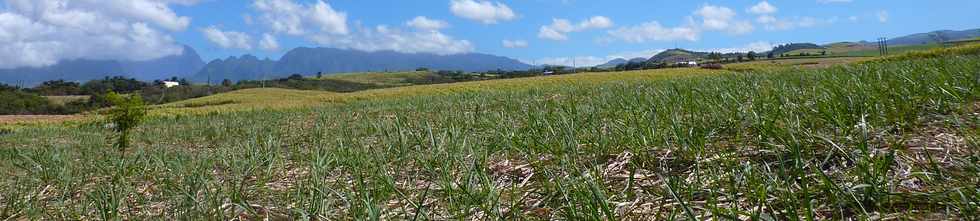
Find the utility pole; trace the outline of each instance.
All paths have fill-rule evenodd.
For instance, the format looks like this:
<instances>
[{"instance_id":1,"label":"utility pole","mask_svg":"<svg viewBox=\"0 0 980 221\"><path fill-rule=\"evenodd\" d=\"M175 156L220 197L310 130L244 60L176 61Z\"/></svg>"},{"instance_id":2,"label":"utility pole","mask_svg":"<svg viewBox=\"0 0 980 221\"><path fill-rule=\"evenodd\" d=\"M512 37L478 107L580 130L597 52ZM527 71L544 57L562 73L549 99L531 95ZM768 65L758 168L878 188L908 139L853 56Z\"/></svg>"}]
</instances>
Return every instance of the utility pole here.
<instances>
[{"instance_id":1,"label":"utility pole","mask_svg":"<svg viewBox=\"0 0 980 221\"><path fill-rule=\"evenodd\" d=\"M888 47L887 38L878 38L878 42L879 52L880 56L887 56L888 54Z\"/></svg>"}]
</instances>

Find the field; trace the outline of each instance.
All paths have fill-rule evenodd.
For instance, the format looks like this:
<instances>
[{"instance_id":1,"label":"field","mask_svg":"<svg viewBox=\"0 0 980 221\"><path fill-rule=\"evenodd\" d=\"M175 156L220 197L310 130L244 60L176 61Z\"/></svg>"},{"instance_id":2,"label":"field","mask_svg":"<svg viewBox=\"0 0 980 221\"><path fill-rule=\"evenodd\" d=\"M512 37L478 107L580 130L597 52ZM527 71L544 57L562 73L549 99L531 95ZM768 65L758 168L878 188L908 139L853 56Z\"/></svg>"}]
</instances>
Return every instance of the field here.
<instances>
[{"instance_id":1,"label":"field","mask_svg":"<svg viewBox=\"0 0 980 221\"><path fill-rule=\"evenodd\" d=\"M670 69L612 73L597 73L403 87L346 93L266 89L245 90L154 107L149 120L136 131L135 148L120 153L111 147L111 131L96 121L65 124L48 124L0 130L0 192L0 219L28 220L155 219L206 220L250 219L375 220L523 219L538 220L615 220L735 219L744 220L901 219L980 219L980 148L980 46L820 68L780 68L738 72L695 69Z\"/></svg>"},{"instance_id":2,"label":"field","mask_svg":"<svg viewBox=\"0 0 980 221\"><path fill-rule=\"evenodd\" d=\"M413 72L393 72L389 73L383 72L359 73L352 73L331 75L322 77L321 79L328 79L375 85L386 88L416 85L412 82L435 81L444 80L445 77L435 74L429 71L415 71Z\"/></svg>"},{"instance_id":3,"label":"field","mask_svg":"<svg viewBox=\"0 0 980 221\"><path fill-rule=\"evenodd\" d=\"M838 65L843 65L868 60L872 60L872 58L859 57L801 57L797 58L783 58L768 60L763 60L729 64L724 66L725 69L735 71L742 71L781 70L797 68L813 69L816 68L826 68Z\"/></svg>"}]
</instances>

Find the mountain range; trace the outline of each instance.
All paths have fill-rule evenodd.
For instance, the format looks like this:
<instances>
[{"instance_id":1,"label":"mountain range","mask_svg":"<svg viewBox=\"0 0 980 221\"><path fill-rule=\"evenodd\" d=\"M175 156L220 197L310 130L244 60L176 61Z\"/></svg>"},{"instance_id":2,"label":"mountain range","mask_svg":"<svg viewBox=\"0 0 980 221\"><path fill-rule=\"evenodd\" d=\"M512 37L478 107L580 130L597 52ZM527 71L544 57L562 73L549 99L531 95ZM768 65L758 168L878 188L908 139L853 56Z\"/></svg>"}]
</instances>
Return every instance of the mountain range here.
<instances>
[{"instance_id":1,"label":"mountain range","mask_svg":"<svg viewBox=\"0 0 980 221\"><path fill-rule=\"evenodd\" d=\"M111 76L124 76L146 81L173 77L186 78L196 82L218 82L224 79L235 81L246 80L271 79L296 74L305 75L378 71L401 71L425 68L440 70L459 70L471 72L494 70L526 70L532 66L510 58L485 54L473 53L446 55L419 53L402 53L391 51L371 52L329 48L296 48L286 53L280 60L260 59L251 55L234 56L224 59L217 59L205 64L193 48L185 46L182 54L146 61L125 61L77 59L61 61L54 65L39 68L31 67L11 69L0 69L0 83L16 85L31 86L49 80L61 79L80 82Z\"/></svg>"},{"instance_id":2,"label":"mountain range","mask_svg":"<svg viewBox=\"0 0 980 221\"><path fill-rule=\"evenodd\" d=\"M151 80L186 76L196 73L204 64L195 50L188 46L184 46L182 53L178 55L173 55L151 60L143 61L90 60L84 59L63 60L53 65L42 67L26 67L11 69L0 69L0 83L28 86L38 84L44 81L59 79L70 81L84 81L111 76L126 76L142 80Z\"/></svg>"},{"instance_id":3,"label":"mountain range","mask_svg":"<svg viewBox=\"0 0 980 221\"><path fill-rule=\"evenodd\" d=\"M473 53L446 55L419 53L402 53L391 51L368 52L364 51L329 48L311 48L299 47L288 52L278 61L266 59L262 60L250 55L215 60L207 64L190 79L195 81L202 82L208 79L217 80L227 79L235 81L242 80L267 79L287 76L292 74L311 75L318 73L330 74L335 73L364 72L397 71L414 70L418 68L425 68L437 70L460 70L470 72L493 70L526 70L532 66L510 58L485 54Z\"/></svg>"}]
</instances>

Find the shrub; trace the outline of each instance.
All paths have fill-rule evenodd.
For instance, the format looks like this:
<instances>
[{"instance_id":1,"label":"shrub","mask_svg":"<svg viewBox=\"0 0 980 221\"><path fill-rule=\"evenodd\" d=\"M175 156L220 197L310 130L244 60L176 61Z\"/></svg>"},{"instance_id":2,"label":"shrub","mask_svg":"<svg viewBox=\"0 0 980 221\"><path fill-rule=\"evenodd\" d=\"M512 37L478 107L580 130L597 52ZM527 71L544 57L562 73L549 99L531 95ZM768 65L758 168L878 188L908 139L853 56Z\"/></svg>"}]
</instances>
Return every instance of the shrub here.
<instances>
[{"instance_id":1,"label":"shrub","mask_svg":"<svg viewBox=\"0 0 980 221\"><path fill-rule=\"evenodd\" d=\"M711 63L709 64L705 64L701 66L704 69L710 69L717 70L722 69L724 68L722 64L715 63Z\"/></svg>"},{"instance_id":2,"label":"shrub","mask_svg":"<svg viewBox=\"0 0 980 221\"><path fill-rule=\"evenodd\" d=\"M146 108L141 96L129 96L128 98L110 91L107 95L107 99L115 106L109 110L109 121L114 124L113 130L118 133L115 145L122 153L129 147L129 135L130 131L139 125L146 114Z\"/></svg>"}]
</instances>

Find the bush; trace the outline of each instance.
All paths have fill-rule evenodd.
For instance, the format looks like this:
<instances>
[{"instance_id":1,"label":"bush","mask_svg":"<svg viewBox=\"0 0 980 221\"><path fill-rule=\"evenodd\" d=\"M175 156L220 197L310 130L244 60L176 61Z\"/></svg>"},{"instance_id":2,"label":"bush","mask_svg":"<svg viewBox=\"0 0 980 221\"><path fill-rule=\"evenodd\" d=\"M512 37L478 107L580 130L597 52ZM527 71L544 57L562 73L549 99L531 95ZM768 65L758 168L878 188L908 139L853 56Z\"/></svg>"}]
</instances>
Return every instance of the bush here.
<instances>
[{"instance_id":1,"label":"bush","mask_svg":"<svg viewBox=\"0 0 980 221\"><path fill-rule=\"evenodd\" d=\"M51 110L53 106L49 100L43 97L33 94L17 91L9 91L5 90L0 92L0 115L15 115L19 114L23 115L30 114L44 114Z\"/></svg>"},{"instance_id":2,"label":"bush","mask_svg":"<svg viewBox=\"0 0 980 221\"><path fill-rule=\"evenodd\" d=\"M109 121L114 125L113 130L118 133L115 145L122 153L130 146L129 137L130 131L140 124L146 114L146 108L141 96L129 96L128 98L110 91L107 95L107 99L115 106L109 112Z\"/></svg>"},{"instance_id":3,"label":"bush","mask_svg":"<svg viewBox=\"0 0 980 221\"><path fill-rule=\"evenodd\" d=\"M701 66L701 68L706 69L710 69L717 70L722 69L724 68L722 64L712 63L708 64L705 64Z\"/></svg>"}]
</instances>

